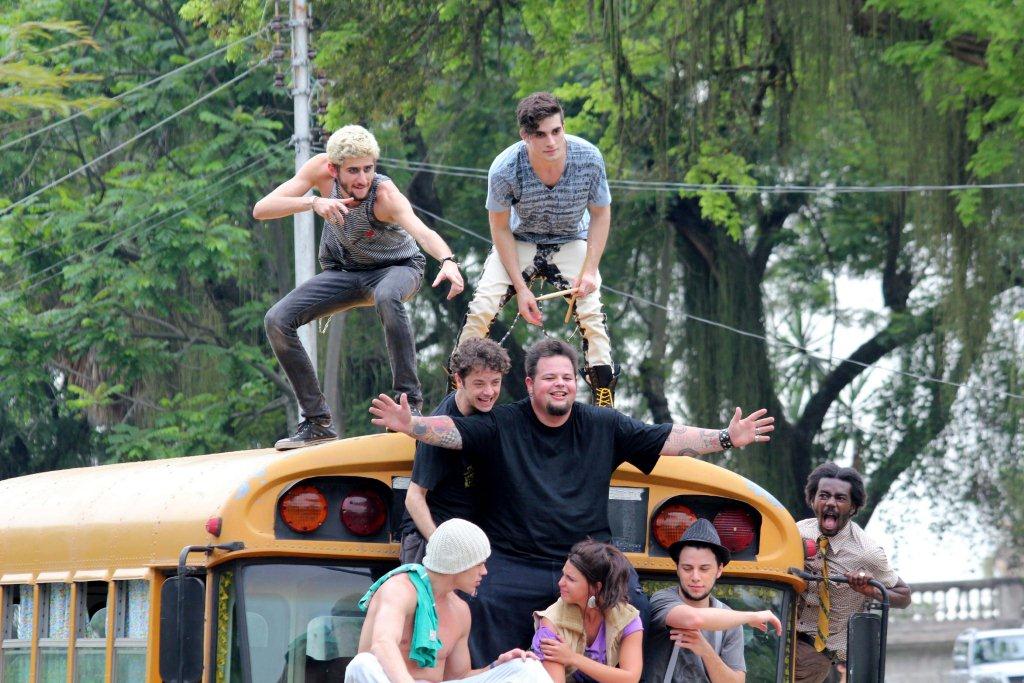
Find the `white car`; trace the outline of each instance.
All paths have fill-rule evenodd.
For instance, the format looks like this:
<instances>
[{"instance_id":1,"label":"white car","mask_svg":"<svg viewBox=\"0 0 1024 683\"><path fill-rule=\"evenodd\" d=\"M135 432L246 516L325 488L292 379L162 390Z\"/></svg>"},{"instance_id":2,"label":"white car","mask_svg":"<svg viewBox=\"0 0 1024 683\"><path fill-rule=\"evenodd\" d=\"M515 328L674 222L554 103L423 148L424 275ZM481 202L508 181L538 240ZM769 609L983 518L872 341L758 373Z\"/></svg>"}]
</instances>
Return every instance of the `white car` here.
<instances>
[{"instance_id":1,"label":"white car","mask_svg":"<svg viewBox=\"0 0 1024 683\"><path fill-rule=\"evenodd\" d=\"M1024 627L1014 629L986 630L971 629L959 634L954 644L952 681L959 683L1024 683Z\"/></svg>"}]
</instances>

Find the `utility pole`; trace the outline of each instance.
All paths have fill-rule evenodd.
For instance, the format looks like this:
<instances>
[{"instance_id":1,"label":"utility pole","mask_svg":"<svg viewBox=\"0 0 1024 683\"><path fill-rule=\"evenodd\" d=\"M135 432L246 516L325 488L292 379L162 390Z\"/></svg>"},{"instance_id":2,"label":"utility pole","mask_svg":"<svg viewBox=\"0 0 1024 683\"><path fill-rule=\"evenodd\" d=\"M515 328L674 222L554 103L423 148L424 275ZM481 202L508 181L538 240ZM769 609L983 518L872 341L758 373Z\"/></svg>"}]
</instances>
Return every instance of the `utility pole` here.
<instances>
[{"instance_id":1,"label":"utility pole","mask_svg":"<svg viewBox=\"0 0 1024 683\"><path fill-rule=\"evenodd\" d=\"M295 165L296 173L311 157L310 110L309 25L307 0L291 0L290 23L292 34L292 88L294 125ZM294 250L296 287L315 276L315 237L314 214L311 209L294 215ZM317 327L315 321L304 326L298 331L299 337L310 358L315 372L317 368Z\"/></svg>"}]
</instances>

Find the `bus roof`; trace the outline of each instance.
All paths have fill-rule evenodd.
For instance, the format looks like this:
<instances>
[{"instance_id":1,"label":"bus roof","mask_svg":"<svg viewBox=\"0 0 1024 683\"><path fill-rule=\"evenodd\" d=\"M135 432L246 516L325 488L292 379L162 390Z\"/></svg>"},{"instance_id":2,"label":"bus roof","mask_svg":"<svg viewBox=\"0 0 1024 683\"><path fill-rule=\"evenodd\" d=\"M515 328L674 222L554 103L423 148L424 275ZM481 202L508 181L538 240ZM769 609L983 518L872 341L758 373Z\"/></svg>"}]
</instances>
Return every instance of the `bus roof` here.
<instances>
[{"instance_id":1,"label":"bus roof","mask_svg":"<svg viewBox=\"0 0 1024 683\"><path fill-rule=\"evenodd\" d=\"M0 481L0 583L22 582L46 572L50 580L73 580L77 571L95 579L102 570L112 578L152 567L174 567L183 546L240 541L246 544L245 554L285 553L294 555L349 554L390 559L397 556L397 544L293 541L274 539L275 504L282 489L296 481L315 476L362 476L378 479L390 487L392 474L409 474L415 442L401 434L380 434L334 441L323 445L286 452L263 449L53 471ZM691 493L741 498L763 511L763 532L776 539L787 537L793 518L769 493L739 475L696 459L665 457L648 477L626 464L615 474L615 484L652 486L652 497L672 494L681 478ZM209 535L204 526L212 516L224 519L220 538ZM803 561L787 551L771 564ZM189 564L207 563L202 555L192 555Z\"/></svg>"}]
</instances>

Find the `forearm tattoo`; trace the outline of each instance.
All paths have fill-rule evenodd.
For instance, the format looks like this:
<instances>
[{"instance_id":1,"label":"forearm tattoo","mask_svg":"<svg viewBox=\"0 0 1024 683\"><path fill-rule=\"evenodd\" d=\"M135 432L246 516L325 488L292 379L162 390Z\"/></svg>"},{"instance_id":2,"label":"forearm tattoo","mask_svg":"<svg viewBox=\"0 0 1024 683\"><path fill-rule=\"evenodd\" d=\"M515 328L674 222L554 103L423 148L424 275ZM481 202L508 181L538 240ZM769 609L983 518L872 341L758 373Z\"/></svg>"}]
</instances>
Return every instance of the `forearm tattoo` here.
<instances>
[{"instance_id":1,"label":"forearm tattoo","mask_svg":"<svg viewBox=\"0 0 1024 683\"><path fill-rule=\"evenodd\" d=\"M718 437L718 431L714 430L691 427L684 425L673 425L672 429L662 450L662 455L689 456L699 458L703 455L717 452L722 450Z\"/></svg>"},{"instance_id":2,"label":"forearm tattoo","mask_svg":"<svg viewBox=\"0 0 1024 683\"><path fill-rule=\"evenodd\" d=\"M424 443L442 448L458 450L463 447L461 435L449 416L437 416L433 417L412 417L411 436Z\"/></svg>"}]
</instances>

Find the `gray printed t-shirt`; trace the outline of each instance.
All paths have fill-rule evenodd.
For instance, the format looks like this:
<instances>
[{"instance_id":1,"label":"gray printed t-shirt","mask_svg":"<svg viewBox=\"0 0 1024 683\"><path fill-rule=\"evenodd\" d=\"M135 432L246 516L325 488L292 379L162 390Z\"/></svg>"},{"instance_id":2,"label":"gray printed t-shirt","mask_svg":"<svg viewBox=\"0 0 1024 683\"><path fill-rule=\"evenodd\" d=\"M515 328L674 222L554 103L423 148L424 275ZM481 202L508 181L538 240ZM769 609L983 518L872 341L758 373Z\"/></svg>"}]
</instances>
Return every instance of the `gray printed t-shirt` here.
<instances>
[{"instance_id":1,"label":"gray printed t-shirt","mask_svg":"<svg viewBox=\"0 0 1024 683\"><path fill-rule=\"evenodd\" d=\"M684 603L676 586L656 591L650 598L650 627L645 634L644 647L644 677L647 683L663 683L667 666L675 644L669 637L669 628L666 623L667 614L676 606ZM729 668L735 671L746 671L744 652L744 639L742 626L724 631L702 631L704 637ZM698 655L688 649L680 648L671 679L671 683L705 683L709 680L702 661ZM709 605L716 608L731 609L726 605L712 596Z\"/></svg>"},{"instance_id":2,"label":"gray printed t-shirt","mask_svg":"<svg viewBox=\"0 0 1024 683\"><path fill-rule=\"evenodd\" d=\"M540 181L529 162L525 143L520 141L507 148L496 157L488 172L488 192L485 207L490 211L501 212L511 209L510 228L516 240L535 243L563 243L587 238L589 225L588 205L607 206L612 204L603 157L596 147L582 138L566 134L567 155L565 168L555 187L549 188Z\"/></svg>"}]
</instances>

